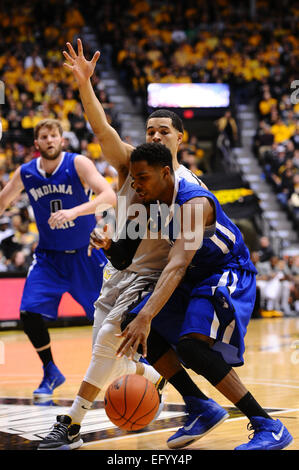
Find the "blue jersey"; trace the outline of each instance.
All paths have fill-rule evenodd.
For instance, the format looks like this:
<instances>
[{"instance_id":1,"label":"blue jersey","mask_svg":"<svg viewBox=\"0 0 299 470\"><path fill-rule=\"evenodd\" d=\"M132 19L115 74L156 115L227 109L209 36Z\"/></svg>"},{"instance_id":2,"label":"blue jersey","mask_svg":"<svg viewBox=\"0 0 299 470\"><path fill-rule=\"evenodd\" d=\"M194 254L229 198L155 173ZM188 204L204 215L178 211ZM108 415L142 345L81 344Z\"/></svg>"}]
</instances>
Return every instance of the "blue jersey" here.
<instances>
[{"instance_id":1,"label":"blue jersey","mask_svg":"<svg viewBox=\"0 0 299 470\"><path fill-rule=\"evenodd\" d=\"M250 254L248 249L245 244L241 233L237 226L228 218L222 209L220 204L216 197L209 191L196 184L191 183L182 178L179 182L175 203L180 206L194 198L201 197L205 197L213 201L215 207L216 219L213 233L205 233L202 245L197 251L191 262L189 269L195 276L202 275L206 275L211 272L224 267L239 268L256 273L256 269L250 259Z\"/></svg>"},{"instance_id":2,"label":"blue jersey","mask_svg":"<svg viewBox=\"0 0 299 470\"><path fill-rule=\"evenodd\" d=\"M198 197L206 197L214 203L216 218L214 225L205 230L203 241L201 246L196 252L181 283L161 310L152 320L152 327L170 344L176 347L180 338L193 333L201 334L216 340L212 348L222 354L225 361L234 366L242 365L244 361L243 354L245 349L244 338L249 321L254 307L256 291L256 269L251 261L249 252L243 240L240 230L225 214L215 196L209 191L196 184L190 183L184 179L180 179L177 186L177 180L173 200L174 210L178 210L185 202ZM175 242L178 229L175 225L175 216L167 228L168 238L171 243ZM149 293L130 313L138 314L151 296Z\"/></svg>"},{"instance_id":3,"label":"blue jersey","mask_svg":"<svg viewBox=\"0 0 299 470\"><path fill-rule=\"evenodd\" d=\"M51 214L61 209L69 209L89 201L89 198L84 188L76 171L74 160L77 154L65 152L61 162L51 176L47 177L43 175L39 168L39 159L35 159L21 166L21 177L26 191L29 197L30 203L33 209L37 226L39 233L39 243L38 247L42 249L61 251L78 249L88 245L90 234L96 223L95 215L87 215L81 216L72 221L67 222L60 228L51 229L48 220Z\"/></svg>"}]
</instances>

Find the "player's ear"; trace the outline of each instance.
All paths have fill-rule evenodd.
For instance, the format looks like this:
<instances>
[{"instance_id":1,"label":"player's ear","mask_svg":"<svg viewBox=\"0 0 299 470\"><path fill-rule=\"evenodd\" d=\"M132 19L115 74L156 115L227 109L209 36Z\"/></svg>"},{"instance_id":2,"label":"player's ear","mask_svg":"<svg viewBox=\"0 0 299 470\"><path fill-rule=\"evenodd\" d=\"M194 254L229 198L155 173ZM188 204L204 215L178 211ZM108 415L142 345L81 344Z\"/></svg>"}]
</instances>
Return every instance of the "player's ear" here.
<instances>
[{"instance_id":1,"label":"player's ear","mask_svg":"<svg viewBox=\"0 0 299 470\"><path fill-rule=\"evenodd\" d=\"M165 165L167 166L164 166L162 169L162 173L164 177L165 177L171 174L171 170L169 166Z\"/></svg>"},{"instance_id":2,"label":"player's ear","mask_svg":"<svg viewBox=\"0 0 299 470\"><path fill-rule=\"evenodd\" d=\"M39 147L38 142L35 138L34 142L34 146L36 150L39 150Z\"/></svg>"},{"instance_id":3,"label":"player's ear","mask_svg":"<svg viewBox=\"0 0 299 470\"><path fill-rule=\"evenodd\" d=\"M183 139L183 133L182 132L178 132L178 145L180 145L182 143Z\"/></svg>"}]
</instances>

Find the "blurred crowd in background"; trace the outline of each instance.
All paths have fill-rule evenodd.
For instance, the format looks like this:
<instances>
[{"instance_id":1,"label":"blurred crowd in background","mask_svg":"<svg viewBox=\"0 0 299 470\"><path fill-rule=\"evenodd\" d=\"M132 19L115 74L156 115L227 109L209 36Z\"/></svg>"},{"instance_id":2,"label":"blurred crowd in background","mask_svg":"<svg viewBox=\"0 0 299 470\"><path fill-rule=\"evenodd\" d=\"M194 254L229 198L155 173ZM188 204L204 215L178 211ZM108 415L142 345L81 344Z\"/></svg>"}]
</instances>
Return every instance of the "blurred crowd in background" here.
<instances>
[{"instance_id":1,"label":"blurred crowd in background","mask_svg":"<svg viewBox=\"0 0 299 470\"><path fill-rule=\"evenodd\" d=\"M115 186L117 175L114 169L108 165L83 111L77 87L72 75L64 66L62 52L67 41L74 42L77 37L81 37L86 25L93 28L98 40L103 67L112 67L118 71L121 80L133 102L145 105L147 84L152 82L185 83L195 82L230 83L236 103L256 102L259 124L253 142L253 150L264 170L265 177L273 184L279 201L299 228L299 104L292 97L291 83L298 79L299 47L298 23L299 9L294 1L274 2L269 12L269 2L257 0L255 17L247 2L223 0L212 1L188 0L177 2L153 0L103 1L90 0L86 3L64 0L30 0L10 2L5 0L0 4L0 24L2 41L0 45L0 79L5 86L5 103L0 106L0 117L4 135L0 143L0 189L4 187L18 166L38 156L33 144L33 129L40 119L55 117L61 121L64 129L65 150L81 153L93 160L99 172ZM18 200L0 219L0 272L27 273L38 238L33 215L26 195L22 194ZM267 260L261 260L255 251L252 255L263 274L267 271L268 281L275 278L277 271L285 273L280 279L281 293L276 303L269 304L267 297L261 295L261 308L265 310L287 310L281 296L287 292L289 309L294 310L298 299L298 257L274 260L275 254ZM196 135L186 133L179 155L179 160L199 176L212 170ZM122 129L119 117L102 81L100 71L92 77L92 85L105 110L109 122L121 134ZM226 135L232 147L239 145L238 127L234 118L229 111L216 123L218 131ZM89 59L94 52L85 40L84 45L86 55Z\"/></svg>"}]
</instances>

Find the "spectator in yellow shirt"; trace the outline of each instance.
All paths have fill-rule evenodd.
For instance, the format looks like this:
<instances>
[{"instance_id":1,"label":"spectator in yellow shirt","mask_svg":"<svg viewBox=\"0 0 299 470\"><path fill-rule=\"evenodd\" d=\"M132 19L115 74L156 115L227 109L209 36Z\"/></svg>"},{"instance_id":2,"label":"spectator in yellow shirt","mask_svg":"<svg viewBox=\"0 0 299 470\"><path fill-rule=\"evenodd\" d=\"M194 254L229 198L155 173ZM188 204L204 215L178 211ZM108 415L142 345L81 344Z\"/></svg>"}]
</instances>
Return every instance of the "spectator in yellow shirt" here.
<instances>
[{"instance_id":1,"label":"spectator in yellow shirt","mask_svg":"<svg viewBox=\"0 0 299 470\"><path fill-rule=\"evenodd\" d=\"M273 125L271 127L271 132L274 136L274 142L279 143L281 143L287 140L293 135L294 131L293 127L288 127L283 121L280 117L279 117L277 122Z\"/></svg>"},{"instance_id":2,"label":"spectator in yellow shirt","mask_svg":"<svg viewBox=\"0 0 299 470\"><path fill-rule=\"evenodd\" d=\"M32 109L30 109L28 115L24 116L21 121L21 125L23 129L33 129L41 119L42 118L36 115L34 110Z\"/></svg>"},{"instance_id":3,"label":"spectator in yellow shirt","mask_svg":"<svg viewBox=\"0 0 299 470\"><path fill-rule=\"evenodd\" d=\"M102 150L96 137L97 136L93 136L92 140L89 144L88 142L87 149L89 154L92 159L95 160L102 156Z\"/></svg>"},{"instance_id":4,"label":"spectator in yellow shirt","mask_svg":"<svg viewBox=\"0 0 299 470\"><path fill-rule=\"evenodd\" d=\"M264 94L263 99L259 104L259 110L262 115L264 117L269 115L271 111L272 108L277 106L277 100L271 96L269 92L267 90Z\"/></svg>"}]
</instances>

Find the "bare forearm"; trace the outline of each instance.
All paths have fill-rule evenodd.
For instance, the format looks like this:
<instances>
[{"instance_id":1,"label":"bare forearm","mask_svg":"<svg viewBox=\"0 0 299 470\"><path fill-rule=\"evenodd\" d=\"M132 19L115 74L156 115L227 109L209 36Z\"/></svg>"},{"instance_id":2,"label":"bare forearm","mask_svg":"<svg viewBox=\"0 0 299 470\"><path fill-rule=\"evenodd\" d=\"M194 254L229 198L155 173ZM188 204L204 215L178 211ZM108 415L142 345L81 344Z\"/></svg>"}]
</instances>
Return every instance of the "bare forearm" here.
<instances>
[{"instance_id":1,"label":"bare forearm","mask_svg":"<svg viewBox=\"0 0 299 470\"><path fill-rule=\"evenodd\" d=\"M20 166L16 171L13 177L4 187L0 193L0 215L2 214L19 195L22 191L23 187L22 181L20 175Z\"/></svg>"},{"instance_id":2,"label":"bare forearm","mask_svg":"<svg viewBox=\"0 0 299 470\"><path fill-rule=\"evenodd\" d=\"M167 302L184 277L187 267L182 265L179 266L175 265L171 266L167 265L164 269L154 290L152 295L142 310L139 314L144 315L151 320L157 315Z\"/></svg>"},{"instance_id":3,"label":"bare forearm","mask_svg":"<svg viewBox=\"0 0 299 470\"><path fill-rule=\"evenodd\" d=\"M115 129L108 123L105 112L92 87L90 80L83 85L79 85L79 89L82 102L85 111L89 122L95 134L98 139L104 155L107 162L114 167L119 172L125 165L126 169L126 173L124 176L126 177L130 151L127 148L127 144L124 143Z\"/></svg>"},{"instance_id":4,"label":"bare forearm","mask_svg":"<svg viewBox=\"0 0 299 470\"><path fill-rule=\"evenodd\" d=\"M100 141L105 139L107 132L113 132L114 130L110 125L107 120L106 114L102 105L98 99L93 89L90 79L83 84L79 85L80 97L89 122L94 132ZM116 136L117 134L115 130Z\"/></svg>"},{"instance_id":5,"label":"bare forearm","mask_svg":"<svg viewBox=\"0 0 299 470\"><path fill-rule=\"evenodd\" d=\"M82 204L75 207L76 217L103 212L111 207L115 206L116 199L113 191L109 192L102 193L94 198L94 199Z\"/></svg>"},{"instance_id":6,"label":"bare forearm","mask_svg":"<svg viewBox=\"0 0 299 470\"><path fill-rule=\"evenodd\" d=\"M101 104L96 96L91 83L90 78L83 84L79 85L80 96L89 122L95 134L100 137L103 132L104 135L106 126L110 126L108 122L103 108Z\"/></svg>"}]
</instances>

